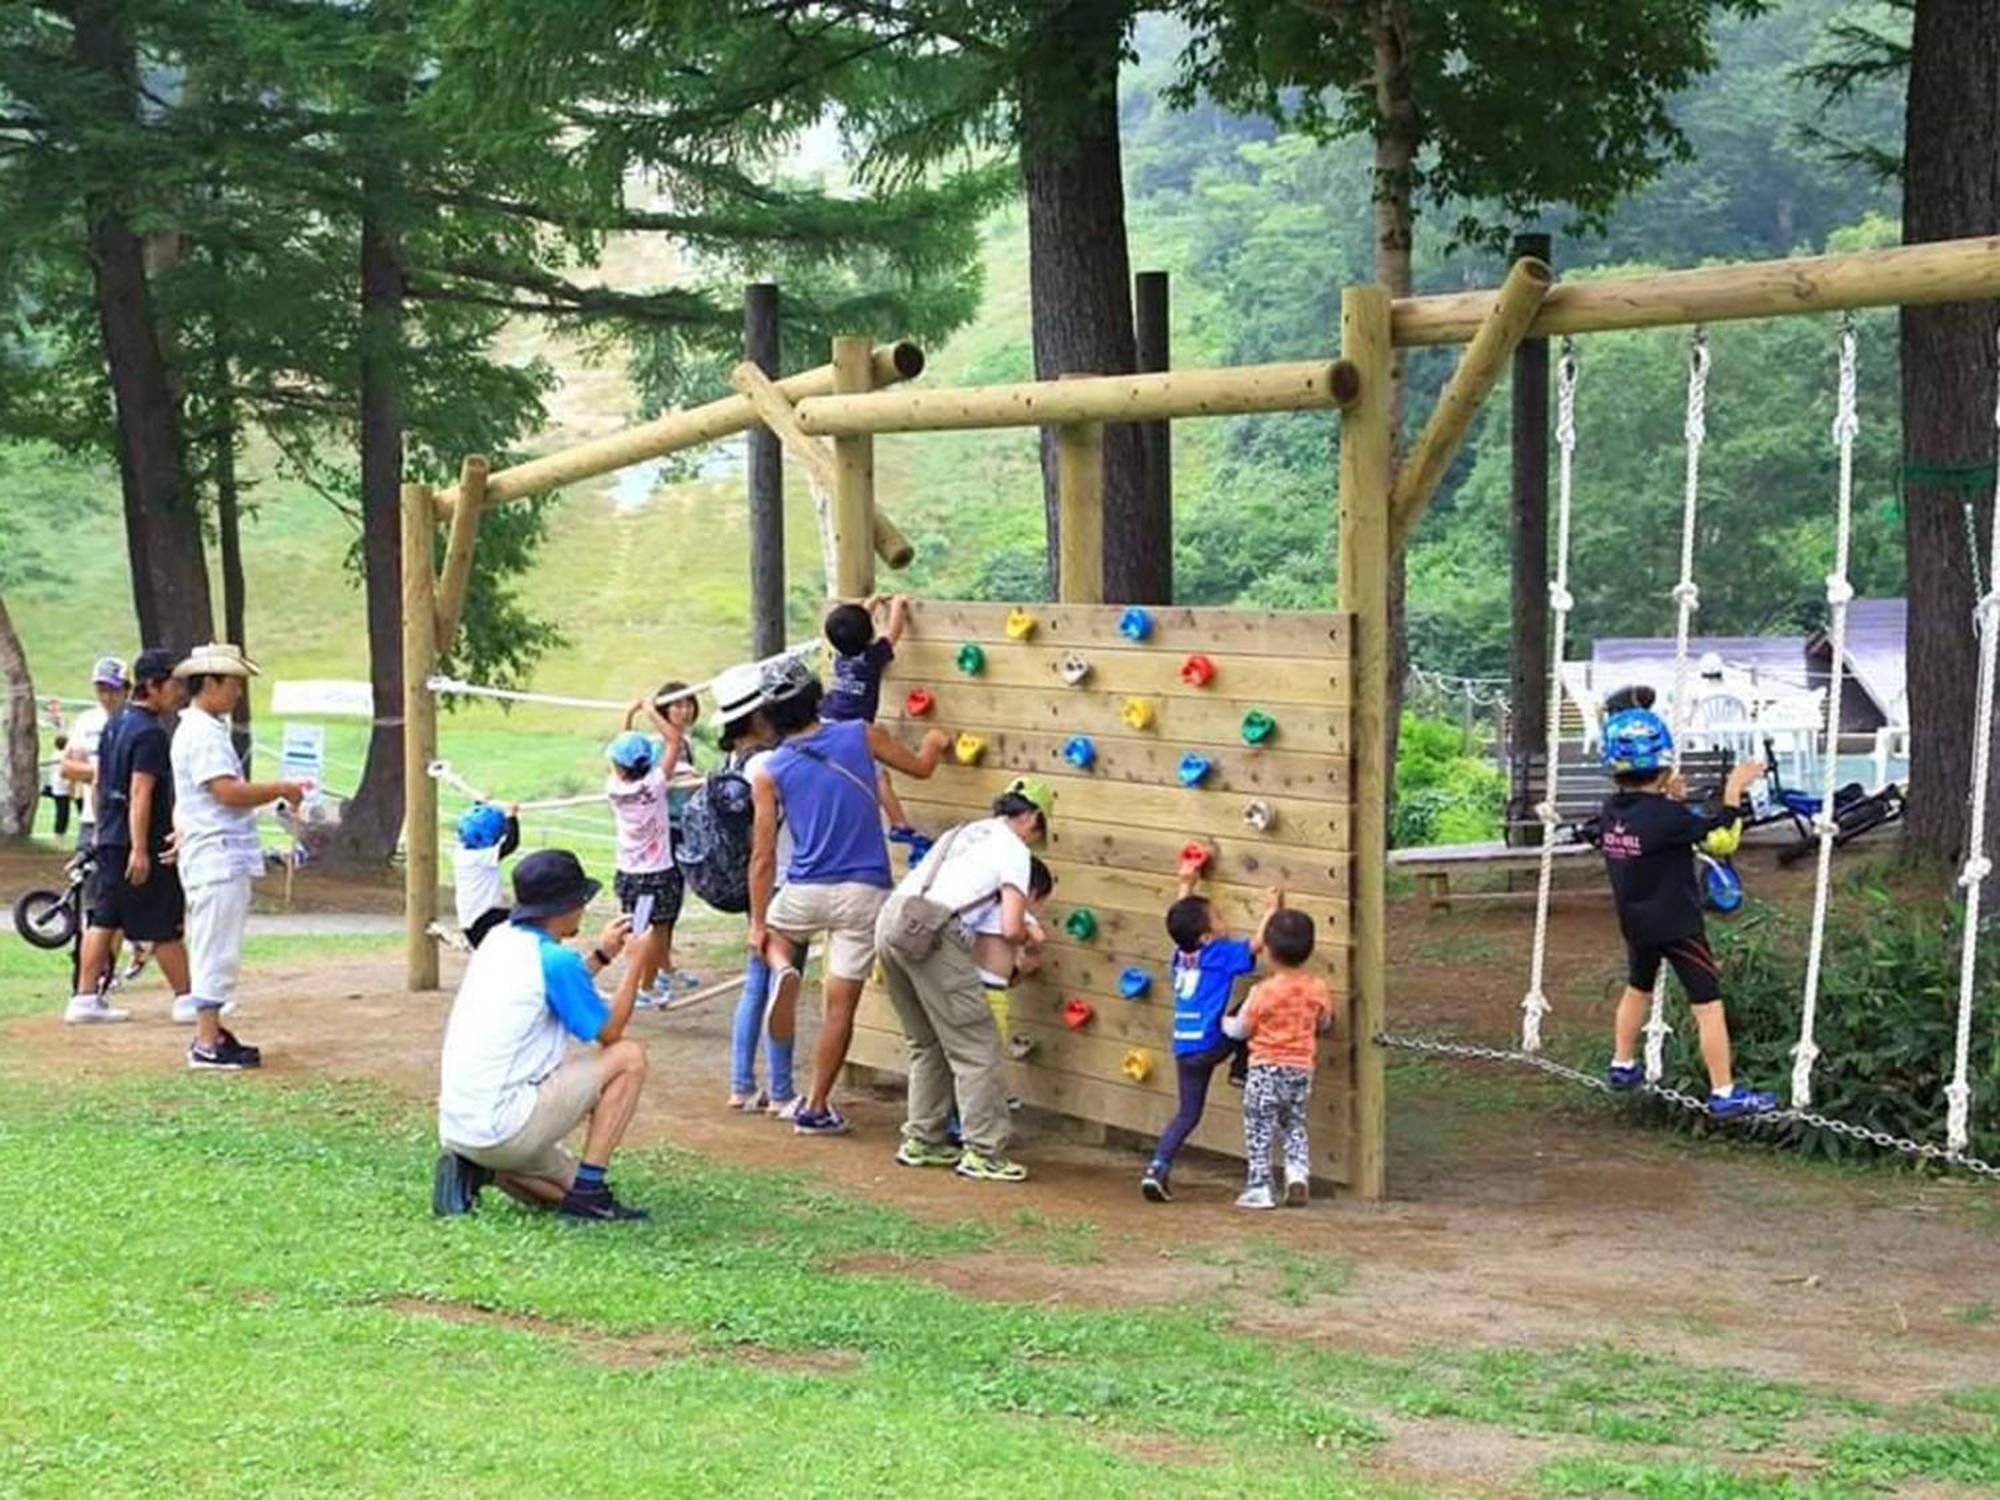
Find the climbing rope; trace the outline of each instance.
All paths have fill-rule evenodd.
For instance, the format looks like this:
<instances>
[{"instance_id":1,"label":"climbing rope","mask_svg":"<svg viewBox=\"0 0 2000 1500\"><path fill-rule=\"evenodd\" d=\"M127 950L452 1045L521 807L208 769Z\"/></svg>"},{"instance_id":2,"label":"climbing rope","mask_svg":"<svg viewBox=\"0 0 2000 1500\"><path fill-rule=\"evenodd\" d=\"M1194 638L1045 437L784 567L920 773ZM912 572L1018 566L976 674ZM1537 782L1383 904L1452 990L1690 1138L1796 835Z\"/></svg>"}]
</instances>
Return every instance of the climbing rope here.
<instances>
[{"instance_id":1,"label":"climbing rope","mask_svg":"<svg viewBox=\"0 0 2000 1500\"><path fill-rule=\"evenodd\" d=\"M432 761L427 768L429 776L478 803L494 803L500 801L477 788L456 772L449 762L440 759ZM603 792L584 795L524 800L514 804L523 812L549 810L590 805L601 805L604 801Z\"/></svg>"},{"instance_id":2,"label":"climbing rope","mask_svg":"<svg viewBox=\"0 0 2000 1500\"><path fill-rule=\"evenodd\" d=\"M1578 362L1573 341L1565 339L1558 374L1557 424L1558 472L1554 573L1549 586L1550 636L1549 698L1545 743L1546 796L1537 809L1542 831L1538 878L1536 916L1529 984L1522 1003L1522 1052L1533 1055L1541 1050L1541 1022L1549 1007L1544 989L1548 930L1554 871L1561 732L1562 676L1567 622L1574 603L1568 584L1573 482L1573 462L1576 443L1575 408Z\"/></svg>"},{"instance_id":3,"label":"climbing rope","mask_svg":"<svg viewBox=\"0 0 2000 1500\"><path fill-rule=\"evenodd\" d=\"M558 706L618 711L631 707L631 700L617 701L507 689L464 681L434 674L425 681L426 690L441 696L458 696ZM712 677L650 700L657 706L695 697L709 690L717 679ZM752 664L760 667L785 658L806 656L819 650L818 640L811 640L790 646L781 652Z\"/></svg>"},{"instance_id":4,"label":"climbing rope","mask_svg":"<svg viewBox=\"0 0 2000 1500\"><path fill-rule=\"evenodd\" d=\"M1700 600L1694 576L1701 457L1706 435L1705 410L1710 359L1706 327L1696 327L1690 347L1686 418L1684 423L1685 461L1679 580L1671 593L1677 604L1670 765L1678 772L1689 717L1691 624ZM1672 1029L1665 1019L1664 1006L1667 966L1663 965L1652 992L1649 1017L1645 1025L1645 1077L1655 1084L1664 1073L1664 1043Z\"/></svg>"},{"instance_id":5,"label":"climbing rope","mask_svg":"<svg viewBox=\"0 0 2000 1500\"><path fill-rule=\"evenodd\" d=\"M1859 426L1857 395L1857 336L1851 316L1841 324L1836 411L1832 431L1838 454L1834 567L1826 578L1831 665L1826 694L1826 721L1821 804L1813 824L1818 835L1817 872L1799 1037L1794 1053L1791 1095L1795 1108L1811 1104L1811 1073L1819 1054L1814 1035L1824 952L1834 843L1839 826L1834 811L1839 778L1838 759L1848 608L1855 592L1847 575L1850 556L1854 449Z\"/></svg>"},{"instance_id":6,"label":"climbing rope","mask_svg":"<svg viewBox=\"0 0 2000 1500\"><path fill-rule=\"evenodd\" d=\"M1947 1150L1961 1152L1969 1139L1969 1056L1976 970L1979 917L1984 883L1993 868L1985 850L1989 771L1991 766L1996 679L1996 659L2000 659L2000 483L1996 484L1995 514L1986 574L1988 587L1979 600L1980 631L1967 854L1958 879L1965 894L1953 1079L1947 1086ZM2000 430L2000 402L1996 402L1995 425Z\"/></svg>"}]
</instances>

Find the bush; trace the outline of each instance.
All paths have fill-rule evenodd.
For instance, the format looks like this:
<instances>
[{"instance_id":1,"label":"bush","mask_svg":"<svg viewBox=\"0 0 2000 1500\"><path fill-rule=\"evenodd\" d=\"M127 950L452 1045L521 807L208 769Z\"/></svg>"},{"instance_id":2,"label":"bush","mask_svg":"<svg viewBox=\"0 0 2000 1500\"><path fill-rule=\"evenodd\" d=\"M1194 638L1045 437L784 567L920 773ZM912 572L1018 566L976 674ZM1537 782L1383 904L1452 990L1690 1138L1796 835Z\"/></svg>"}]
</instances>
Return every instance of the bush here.
<instances>
[{"instance_id":1,"label":"bush","mask_svg":"<svg viewBox=\"0 0 2000 1500\"><path fill-rule=\"evenodd\" d=\"M1470 754L1462 732L1452 723L1406 711L1403 716L1395 778L1396 796L1390 831L1395 848L1492 840L1500 836L1506 796L1505 774Z\"/></svg>"}]
</instances>

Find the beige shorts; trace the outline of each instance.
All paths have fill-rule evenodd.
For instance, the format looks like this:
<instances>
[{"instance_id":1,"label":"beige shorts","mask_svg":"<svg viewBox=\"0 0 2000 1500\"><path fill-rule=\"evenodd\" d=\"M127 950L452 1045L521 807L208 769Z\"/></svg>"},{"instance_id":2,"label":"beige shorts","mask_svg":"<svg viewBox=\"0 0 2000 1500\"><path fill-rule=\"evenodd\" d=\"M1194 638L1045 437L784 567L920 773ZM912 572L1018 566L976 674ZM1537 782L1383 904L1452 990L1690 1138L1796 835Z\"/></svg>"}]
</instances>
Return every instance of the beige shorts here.
<instances>
[{"instance_id":1,"label":"beige shorts","mask_svg":"<svg viewBox=\"0 0 2000 1500\"><path fill-rule=\"evenodd\" d=\"M535 1104L525 1124L511 1137L495 1145L469 1149L446 1142L447 1149L496 1171L552 1179L567 1186L574 1176L577 1161L560 1143L590 1115L602 1091L600 1056L595 1053L578 1053L568 1058L538 1085Z\"/></svg>"},{"instance_id":2,"label":"beige shorts","mask_svg":"<svg viewBox=\"0 0 2000 1500\"><path fill-rule=\"evenodd\" d=\"M825 932L824 959L827 977L853 981L867 980L874 966L876 921L889 892L879 887L857 882L829 884L787 884L776 893L767 912L767 926L788 937L804 940Z\"/></svg>"}]
</instances>

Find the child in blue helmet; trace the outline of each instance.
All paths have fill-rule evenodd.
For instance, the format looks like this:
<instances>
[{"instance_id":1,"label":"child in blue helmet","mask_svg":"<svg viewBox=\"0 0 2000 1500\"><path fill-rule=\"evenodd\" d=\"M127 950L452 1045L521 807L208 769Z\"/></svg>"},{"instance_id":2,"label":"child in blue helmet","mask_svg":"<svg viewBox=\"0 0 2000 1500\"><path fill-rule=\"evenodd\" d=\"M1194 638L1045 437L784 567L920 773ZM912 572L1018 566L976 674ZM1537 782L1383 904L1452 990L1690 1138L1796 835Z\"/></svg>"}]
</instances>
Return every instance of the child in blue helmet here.
<instances>
[{"instance_id":1,"label":"child in blue helmet","mask_svg":"<svg viewBox=\"0 0 2000 1500\"><path fill-rule=\"evenodd\" d=\"M1746 815L1746 792L1765 768L1749 760L1731 770L1718 808L1711 810L1688 805L1685 785L1672 767L1673 740L1667 724L1649 707L1633 706L1613 711L1604 727L1603 762L1620 789L1603 804L1597 831L1628 952L1627 984L1618 1005L1608 1082L1615 1089L1633 1089L1645 1081L1637 1050L1662 962L1671 964L1690 1002L1710 1083L1709 1113L1720 1120L1764 1113L1775 1107L1774 1095L1746 1088L1733 1080L1731 1044L1719 985L1719 968L1707 941L1693 850L1714 831L1737 827Z\"/></svg>"},{"instance_id":2,"label":"child in blue helmet","mask_svg":"<svg viewBox=\"0 0 2000 1500\"><path fill-rule=\"evenodd\" d=\"M616 864L613 886L622 911L634 918L633 935L617 994L617 1004L639 1003L642 995L650 999L653 983L667 961L684 894L683 878L674 860L669 781L683 749L683 730L648 699L637 701L627 713L624 730L612 739L605 751L611 766L605 791L615 816ZM631 728L633 720L640 712L646 712L660 732L649 736Z\"/></svg>"},{"instance_id":3,"label":"child in blue helmet","mask_svg":"<svg viewBox=\"0 0 2000 1500\"><path fill-rule=\"evenodd\" d=\"M457 824L458 848L453 852L455 909L464 937L476 949L493 927L506 920L510 912L502 894L501 861L517 850L520 834L517 805L503 807L481 801L462 814Z\"/></svg>"}]
</instances>

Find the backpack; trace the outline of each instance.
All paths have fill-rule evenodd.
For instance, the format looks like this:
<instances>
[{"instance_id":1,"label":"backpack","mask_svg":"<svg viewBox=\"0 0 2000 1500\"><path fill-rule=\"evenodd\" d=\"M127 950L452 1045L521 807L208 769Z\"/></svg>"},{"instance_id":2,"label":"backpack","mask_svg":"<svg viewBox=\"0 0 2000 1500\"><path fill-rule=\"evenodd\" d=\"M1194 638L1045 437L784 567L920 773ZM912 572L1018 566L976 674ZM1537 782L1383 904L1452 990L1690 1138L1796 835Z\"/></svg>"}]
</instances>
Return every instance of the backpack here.
<instances>
[{"instance_id":1,"label":"backpack","mask_svg":"<svg viewBox=\"0 0 2000 1500\"><path fill-rule=\"evenodd\" d=\"M726 768L712 772L687 800L675 838L675 859L688 887L707 904L719 911L740 914L749 910L748 874L754 813L750 784L740 769Z\"/></svg>"}]
</instances>

